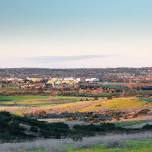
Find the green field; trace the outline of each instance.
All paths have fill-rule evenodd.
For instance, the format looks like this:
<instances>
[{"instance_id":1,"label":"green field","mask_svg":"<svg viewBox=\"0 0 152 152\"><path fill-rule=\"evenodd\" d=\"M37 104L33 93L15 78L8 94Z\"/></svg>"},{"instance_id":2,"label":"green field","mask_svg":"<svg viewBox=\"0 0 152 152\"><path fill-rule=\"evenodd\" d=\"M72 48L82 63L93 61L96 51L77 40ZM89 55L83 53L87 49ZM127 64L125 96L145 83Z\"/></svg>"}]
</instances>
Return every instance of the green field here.
<instances>
[{"instance_id":1,"label":"green field","mask_svg":"<svg viewBox=\"0 0 152 152\"><path fill-rule=\"evenodd\" d=\"M0 96L0 111L5 111L22 114L22 113L26 113L28 111L29 113L33 111L33 108L35 108L34 111L44 110L47 113L51 108L51 112L58 112L62 113L67 112L71 113L78 112L92 112L96 111L96 112L100 111L111 110L118 111L122 110L125 111L129 110L132 111L139 110L145 108L150 108L152 107L152 103L148 103L137 99L138 98L117 98L106 100L100 99L96 100L93 98L82 97L62 96L46 96L31 95L27 96Z\"/></svg>"},{"instance_id":2,"label":"green field","mask_svg":"<svg viewBox=\"0 0 152 152\"><path fill-rule=\"evenodd\" d=\"M0 96L0 101L18 101L25 100L29 100L32 99L30 100L35 99L47 99L50 97L48 96Z\"/></svg>"},{"instance_id":3,"label":"green field","mask_svg":"<svg viewBox=\"0 0 152 152\"><path fill-rule=\"evenodd\" d=\"M152 120L139 120L135 121L131 121L117 122L113 123L118 127L123 127L130 126L139 125L143 123L147 123L152 122Z\"/></svg>"},{"instance_id":4,"label":"green field","mask_svg":"<svg viewBox=\"0 0 152 152\"><path fill-rule=\"evenodd\" d=\"M60 96L44 96L33 95L29 96L0 96L0 105L3 106L11 107L11 106L15 107L14 106L22 108L20 107L34 107L49 106L61 104L72 103L81 101L92 100L92 98L77 97L73 97L69 96L68 97Z\"/></svg>"},{"instance_id":5,"label":"green field","mask_svg":"<svg viewBox=\"0 0 152 152\"><path fill-rule=\"evenodd\" d=\"M41 99L52 99L67 100L75 101L86 100L87 99L88 100L88 98L87 98L83 97L79 97L65 96L43 96L33 95L29 95L27 96L0 96L0 101L19 101L26 100ZM90 99L91 99L93 98L89 98Z\"/></svg>"},{"instance_id":6,"label":"green field","mask_svg":"<svg viewBox=\"0 0 152 152\"><path fill-rule=\"evenodd\" d=\"M121 146L109 148L105 146L101 145L95 146L96 147L86 148L75 149L73 148L68 148L70 149L66 151L69 152L152 152L152 140L147 140L143 141L128 141L124 146L123 144L121 148Z\"/></svg>"},{"instance_id":7,"label":"green field","mask_svg":"<svg viewBox=\"0 0 152 152\"><path fill-rule=\"evenodd\" d=\"M102 145L98 145L93 147L87 148L79 148L81 149L73 148L71 147L66 150L65 152L152 152L152 140L147 140L143 141L129 141L124 144L124 145L116 147L109 147ZM44 149L34 149L36 150L23 151L26 152L49 152Z\"/></svg>"}]
</instances>

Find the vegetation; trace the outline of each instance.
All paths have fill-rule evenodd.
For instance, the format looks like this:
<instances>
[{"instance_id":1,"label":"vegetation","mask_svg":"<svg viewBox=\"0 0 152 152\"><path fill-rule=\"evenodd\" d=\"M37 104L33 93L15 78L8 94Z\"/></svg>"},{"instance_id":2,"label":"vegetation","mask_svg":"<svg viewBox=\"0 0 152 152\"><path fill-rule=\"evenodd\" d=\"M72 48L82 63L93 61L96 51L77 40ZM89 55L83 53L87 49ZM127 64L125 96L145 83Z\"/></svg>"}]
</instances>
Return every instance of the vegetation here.
<instances>
[{"instance_id":1,"label":"vegetation","mask_svg":"<svg viewBox=\"0 0 152 152\"><path fill-rule=\"evenodd\" d=\"M8 112L22 116L26 115L30 116L40 116L42 113L41 119L43 115L48 115L54 113L60 113L58 114L67 113L89 113L91 112L96 113L100 113L111 116L116 119L123 118L127 119L126 114L127 116L127 111L131 112L140 111L143 109L148 109L152 108L152 103L141 100L137 98L123 98L103 99L99 98L92 99L94 98L78 97L74 97L54 96L55 97L49 96L13 96L15 97L9 96L1 96L1 99L8 99L13 101L1 101L0 104L0 111L8 111Z\"/></svg>"},{"instance_id":2,"label":"vegetation","mask_svg":"<svg viewBox=\"0 0 152 152\"><path fill-rule=\"evenodd\" d=\"M32 139L38 137L46 138L51 137L56 138L67 135L69 129L67 125L63 123L54 123L50 124L48 123L42 122L32 119L29 118L16 116L11 114L7 112L1 112L0 115L0 140L3 141L13 140L26 139Z\"/></svg>"},{"instance_id":3,"label":"vegetation","mask_svg":"<svg viewBox=\"0 0 152 152\"><path fill-rule=\"evenodd\" d=\"M26 100L39 99L47 99L50 97L48 96L41 96L35 95L37 96L31 95L32 96L28 95L30 96L25 95L27 96L0 96L0 101L19 101Z\"/></svg>"},{"instance_id":4,"label":"vegetation","mask_svg":"<svg viewBox=\"0 0 152 152\"><path fill-rule=\"evenodd\" d=\"M89 145L83 146L80 148L76 147L76 148L71 147L73 146L68 146L68 148L61 150L64 152L151 152L152 150L152 140L150 139L146 139L148 140L130 140L122 142L118 142L112 141L114 142L107 141L107 143L95 145ZM48 148L41 148L37 149L38 148L31 150L27 150L23 152L49 152ZM60 150L62 149L58 150L56 151L62 151ZM22 152L24 151L19 151Z\"/></svg>"},{"instance_id":5,"label":"vegetation","mask_svg":"<svg viewBox=\"0 0 152 152\"><path fill-rule=\"evenodd\" d=\"M72 102L83 101L87 100L91 100L91 97L90 99L81 97L75 97L67 96L69 97L63 96L44 96L33 95L29 96L0 96L0 104L3 105L8 105L6 104L10 105L14 103L17 104L32 104L30 105L40 103L43 105L43 103L48 102L49 104L49 102L53 104L53 103L56 104L61 103L62 105L62 101L64 103Z\"/></svg>"},{"instance_id":6,"label":"vegetation","mask_svg":"<svg viewBox=\"0 0 152 152\"><path fill-rule=\"evenodd\" d=\"M135 141L129 141L125 144L124 145L120 145L115 143L107 146L101 145L95 146L91 148L84 148L78 149L70 148L66 151L71 152L151 152L152 150L152 140L139 141L137 140Z\"/></svg>"},{"instance_id":7,"label":"vegetation","mask_svg":"<svg viewBox=\"0 0 152 152\"><path fill-rule=\"evenodd\" d=\"M119 127L128 127L129 126L130 127L135 125L139 125L145 123L143 124L151 122L152 120L137 120L135 121L129 121L119 122L115 122L114 124Z\"/></svg>"},{"instance_id":8,"label":"vegetation","mask_svg":"<svg viewBox=\"0 0 152 152\"><path fill-rule=\"evenodd\" d=\"M152 104L152 98L142 98L143 101L147 102L151 102Z\"/></svg>"},{"instance_id":9,"label":"vegetation","mask_svg":"<svg viewBox=\"0 0 152 152\"><path fill-rule=\"evenodd\" d=\"M136 132L140 131L151 130L152 126L148 125L143 127L144 128L140 130L138 129L126 129L119 127L115 126L114 124L108 123L104 123L97 125L76 125L71 128L67 125L63 123L50 123L38 121L36 119L32 119L25 117L16 116L11 114L7 112L0 112L0 140L3 141L19 140L24 139L44 138L56 138L56 139L69 137L75 140L79 140L85 137L93 136L97 134L111 133L116 133L116 132L120 133L131 132Z\"/></svg>"},{"instance_id":10,"label":"vegetation","mask_svg":"<svg viewBox=\"0 0 152 152\"><path fill-rule=\"evenodd\" d=\"M84 102L70 103L62 105L59 105L51 107L51 111L57 111L62 113L63 112L94 112L110 110L131 110L129 109L135 110L143 108L148 105L143 101L141 101L135 98L115 98L117 99L106 100L102 100L90 101Z\"/></svg>"}]
</instances>

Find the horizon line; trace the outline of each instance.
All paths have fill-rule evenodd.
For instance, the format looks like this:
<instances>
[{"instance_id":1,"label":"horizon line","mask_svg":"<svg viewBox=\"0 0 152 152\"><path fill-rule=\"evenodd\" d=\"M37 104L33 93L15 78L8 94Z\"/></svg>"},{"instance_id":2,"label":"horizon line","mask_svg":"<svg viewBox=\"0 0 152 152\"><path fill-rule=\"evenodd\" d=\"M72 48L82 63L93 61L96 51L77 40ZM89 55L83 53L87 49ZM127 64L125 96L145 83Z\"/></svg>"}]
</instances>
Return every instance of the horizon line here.
<instances>
[{"instance_id":1,"label":"horizon line","mask_svg":"<svg viewBox=\"0 0 152 152\"><path fill-rule=\"evenodd\" d=\"M82 67L70 68L56 68L42 67L0 67L0 69L51 69L49 70L54 69L59 70L62 69L60 70L64 69L68 69L66 70L71 69L119 69L124 68L128 69L132 68L137 69L148 68L152 68L152 66L146 66L140 67L142 66L138 67L136 66L128 67L130 66L125 66L123 67L104 67L98 68L100 67L97 68L93 67L95 68L88 67L84 68L86 67Z\"/></svg>"}]
</instances>

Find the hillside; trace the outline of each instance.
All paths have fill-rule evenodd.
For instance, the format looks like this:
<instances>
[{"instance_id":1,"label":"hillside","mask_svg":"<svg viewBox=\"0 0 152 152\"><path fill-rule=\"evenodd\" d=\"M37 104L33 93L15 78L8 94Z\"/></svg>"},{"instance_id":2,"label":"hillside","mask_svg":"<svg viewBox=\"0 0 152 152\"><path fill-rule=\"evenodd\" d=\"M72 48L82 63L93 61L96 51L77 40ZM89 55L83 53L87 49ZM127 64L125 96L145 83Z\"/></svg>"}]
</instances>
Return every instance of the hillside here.
<instances>
[{"instance_id":1,"label":"hillside","mask_svg":"<svg viewBox=\"0 0 152 152\"><path fill-rule=\"evenodd\" d=\"M70 113L68 114L77 113L87 113L102 114L107 115L115 119L127 120L130 119L137 119L141 120L146 119L152 119L152 103L146 101L140 100L137 98L131 97L133 98L116 98L107 100L105 99L93 100L92 98L86 99L87 98L69 97L40 97L42 96L33 97L27 96L29 97L23 97L19 96L21 97L10 97L4 98L12 101L1 101L1 104L0 111L7 111L11 113L23 116L33 116L39 118L39 117L44 118L42 117L49 118L51 113L52 114L57 114Z\"/></svg>"},{"instance_id":2,"label":"hillside","mask_svg":"<svg viewBox=\"0 0 152 152\"><path fill-rule=\"evenodd\" d=\"M105 100L87 101L79 102L75 103L71 103L62 105L58 105L54 106L49 109L50 112L71 112L69 113L76 112L101 112L101 113L108 110L125 111L130 111L134 110L135 111L144 108L150 108L152 105L152 104L144 102L145 101L139 101L138 99L134 98L117 98L115 99L109 100Z\"/></svg>"},{"instance_id":3,"label":"hillside","mask_svg":"<svg viewBox=\"0 0 152 152\"><path fill-rule=\"evenodd\" d=\"M61 123L49 123L25 117L16 116L11 114L7 112L0 112L0 142L17 141L26 140L30 140L38 138L40 139L47 138L53 138L57 139L64 138L71 138L75 140L82 139L80 138L86 137L93 136L97 134L109 133L116 132L120 133L129 131L132 132L137 132L141 130L137 129L136 130L130 129L126 129L115 125L111 123L105 123L98 125L74 125L73 127L69 127L67 124ZM141 131L150 130L151 130L151 126L147 126L150 128L142 128Z\"/></svg>"}]
</instances>

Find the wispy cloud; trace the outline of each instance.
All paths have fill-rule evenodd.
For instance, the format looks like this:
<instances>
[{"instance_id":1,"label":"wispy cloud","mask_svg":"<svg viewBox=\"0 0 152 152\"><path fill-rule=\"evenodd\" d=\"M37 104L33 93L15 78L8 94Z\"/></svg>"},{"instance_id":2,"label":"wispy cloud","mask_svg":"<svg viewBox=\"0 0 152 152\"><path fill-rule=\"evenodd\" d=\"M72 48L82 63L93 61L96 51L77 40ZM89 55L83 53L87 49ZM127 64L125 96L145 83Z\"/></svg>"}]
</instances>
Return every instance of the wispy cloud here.
<instances>
[{"instance_id":1,"label":"wispy cloud","mask_svg":"<svg viewBox=\"0 0 152 152\"><path fill-rule=\"evenodd\" d=\"M151 66L151 56L145 55L147 56L141 56L143 57L137 56L135 57L123 55L111 54L112 55L89 55L69 56L54 56L46 57L48 56L29 57L12 57L3 58L5 57L0 57L0 68L4 68L9 67L9 68L16 67L26 67L30 68L34 67L41 68L96 68L115 67L136 67ZM146 59L146 65L145 62L145 57Z\"/></svg>"},{"instance_id":2,"label":"wispy cloud","mask_svg":"<svg viewBox=\"0 0 152 152\"><path fill-rule=\"evenodd\" d=\"M112 56L110 55L80 55L78 56L48 56L50 57L46 56L42 56L36 57L27 58L25 59L31 62L42 63L53 63L60 62L60 63L62 62L73 61L86 60L98 58L104 58Z\"/></svg>"}]
</instances>

